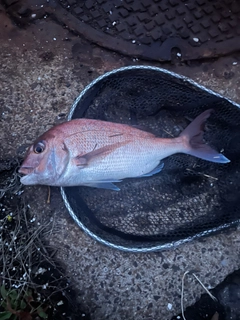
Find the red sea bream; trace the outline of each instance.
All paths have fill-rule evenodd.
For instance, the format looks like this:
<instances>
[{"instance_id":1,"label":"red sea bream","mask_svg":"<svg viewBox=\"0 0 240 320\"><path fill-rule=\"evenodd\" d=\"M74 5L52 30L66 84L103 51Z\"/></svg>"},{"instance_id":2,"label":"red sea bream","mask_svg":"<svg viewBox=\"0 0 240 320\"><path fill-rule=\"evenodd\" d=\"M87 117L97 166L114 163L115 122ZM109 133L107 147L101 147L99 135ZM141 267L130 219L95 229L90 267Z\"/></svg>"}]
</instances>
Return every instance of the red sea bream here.
<instances>
[{"instance_id":1,"label":"red sea bream","mask_svg":"<svg viewBox=\"0 0 240 320\"><path fill-rule=\"evenodd\" d=\"M85 186L119 190L119 188L112 183L119 182L123 179L137 177L150 176L159 172L163 169L163 164L161 160L174 154L179 153L185 153L206 160L218 163L226 163L230 161L223 155L219 153L203 142L203 135L204 123L210 115L212 110L207 110L200 115L176 138L161 138L157 137L151 133L143 131L128 125L89 119L77 119L63 123L52 128L39 137L29 149L19 172L25 175L21 178L21 182L26 185L33 185L38 184L54 186Z\"/></svg>"}]
</instances>

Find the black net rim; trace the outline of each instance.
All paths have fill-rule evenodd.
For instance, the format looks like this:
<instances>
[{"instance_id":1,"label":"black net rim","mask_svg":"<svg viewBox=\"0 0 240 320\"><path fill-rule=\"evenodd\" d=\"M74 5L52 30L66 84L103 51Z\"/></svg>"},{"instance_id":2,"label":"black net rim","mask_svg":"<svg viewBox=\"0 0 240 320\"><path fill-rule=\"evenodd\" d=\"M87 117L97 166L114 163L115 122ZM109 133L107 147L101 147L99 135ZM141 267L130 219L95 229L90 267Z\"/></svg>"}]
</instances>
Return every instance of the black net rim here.
<instances>
[{"instance_id":1,"label":"black net rim","mask_svg":"<svg viewBox=\"0 0 240 320\"><path fill-rule=\"evenodd\" d=\"M65 205L70 215L78 226L87 234L95 240L99 242L112 248L124 251L131 252L149 252L154 251L165 250L176 247L182 244L186 243L195 239L202 238L203 236L212 235L220 232L231 227L236 227L240 222L240 220L236 220L229 223L226 223L214 228L196 234L190 237L187 237L177 241L170 241L167 243L158 245L154 245L146 247L142 246L142 247L135 246L130 247L117 244L104 239L105 238L100 237L94 233L81 222L75 213L70 204L68 200L66 192L64 187L61 187L61 194ZM72 119L73 114L76 108L85 95L97 84L108 77L118 73L124 73L125 71L138 70L147 70L168 75L179 80L196 87L204 91L217 97L225 100L237 107L240 108L240 104L237 103L197 83L191 79L182 75L167 70L162 68L150 66L140 65L138 66L129 66L115 69L100 76L94 80L88 85L84 89L79 95L74 102L70 110L68 117L68 121Z\"/></svg>"}]
</instances>

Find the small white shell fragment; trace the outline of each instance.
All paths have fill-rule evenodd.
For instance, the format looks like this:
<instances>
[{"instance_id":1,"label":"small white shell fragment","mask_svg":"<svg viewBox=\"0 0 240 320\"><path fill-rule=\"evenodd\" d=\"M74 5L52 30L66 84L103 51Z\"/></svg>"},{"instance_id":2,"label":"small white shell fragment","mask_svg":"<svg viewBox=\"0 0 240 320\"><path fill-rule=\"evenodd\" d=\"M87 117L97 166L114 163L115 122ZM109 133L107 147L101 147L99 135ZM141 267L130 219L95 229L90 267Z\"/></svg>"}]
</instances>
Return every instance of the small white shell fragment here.
<instances>
[{"instance_id":1,"label":"small white shell fragment","mask_svg":"<svg viewBox=\"0 0 240 320\"><path fill-rule=\"evenodd\" d=\"M167 305L168 310L172 310L172 304L170 303L168 303L168 307Z\"/></svg>"}]
</instances>

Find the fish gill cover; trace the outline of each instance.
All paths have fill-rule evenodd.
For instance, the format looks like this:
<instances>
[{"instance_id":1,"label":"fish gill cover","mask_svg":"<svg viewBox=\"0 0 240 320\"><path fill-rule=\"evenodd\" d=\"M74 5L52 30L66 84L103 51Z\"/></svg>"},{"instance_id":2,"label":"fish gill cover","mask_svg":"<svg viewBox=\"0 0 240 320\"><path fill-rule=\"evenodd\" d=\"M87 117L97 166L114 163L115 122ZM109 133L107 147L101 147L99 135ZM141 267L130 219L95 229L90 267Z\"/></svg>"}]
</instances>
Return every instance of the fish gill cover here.
<instances>
[{"instance_id":1,"label":"fish gill cover","mask_svg":"<svg viewBox=\"0 0 240 320\"><path fill-rule=\"evenodd\" d=\"M147 128L160 137L172 138L179 135L193 119L206 109L212 108L216 110L206 122L204 138L213 148L224 153L232 162L225 164L216 164L183 154L177 154L163 160L164 168L160 173L150 177L143 178L127 179L117 185L122 189L118 192L108 190L79 187L62 188L62 194L70 213L79 226L96 239L108 245L127 251L147 251L168 248L192 239L198 237L211 234L238 224L240 217L240 113L239 107L234 103L182 77L157 68L139 66L118 69L97 79L84 90L74 104L68 118L74 119L83 117L135 125Z\"/></svg>"}]
</instances>

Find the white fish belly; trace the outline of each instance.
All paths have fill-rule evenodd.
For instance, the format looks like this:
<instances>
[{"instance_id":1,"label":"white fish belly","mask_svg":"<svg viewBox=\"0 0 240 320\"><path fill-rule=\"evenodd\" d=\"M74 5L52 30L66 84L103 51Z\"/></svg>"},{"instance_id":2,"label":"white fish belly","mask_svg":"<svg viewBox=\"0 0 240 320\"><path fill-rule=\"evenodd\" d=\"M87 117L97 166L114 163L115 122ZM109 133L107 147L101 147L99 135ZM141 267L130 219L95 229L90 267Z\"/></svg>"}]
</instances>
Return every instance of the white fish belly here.
<instances>
[{"instance_id":1,"label":"white fish belly","mask_svg":"<svg viewBox=\"0 0 240 320\"><path fill-rule=\"evenodd\" d=\"M136 144L130 143L115 150L111 153L91 160L87 166L74 173L74 178L76 184L90 183L96 181L109 181L120 180L125 178L138 177L148 173L158 166L159 162L168 155L174 153L174 151L165 150L165 148L161 148L161 145L156 147L156 143L152 144L150 140Z\"/></svg>"}]
</instances>

